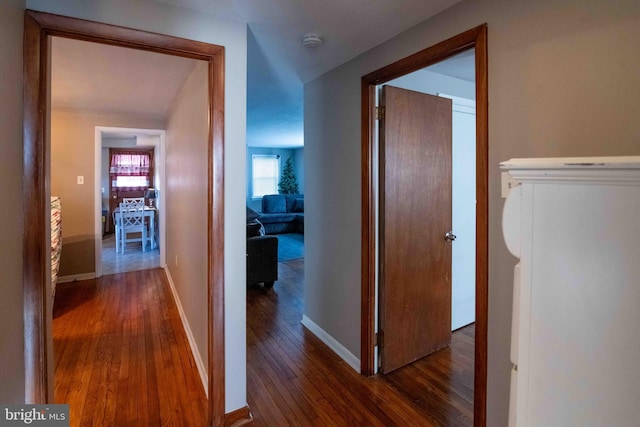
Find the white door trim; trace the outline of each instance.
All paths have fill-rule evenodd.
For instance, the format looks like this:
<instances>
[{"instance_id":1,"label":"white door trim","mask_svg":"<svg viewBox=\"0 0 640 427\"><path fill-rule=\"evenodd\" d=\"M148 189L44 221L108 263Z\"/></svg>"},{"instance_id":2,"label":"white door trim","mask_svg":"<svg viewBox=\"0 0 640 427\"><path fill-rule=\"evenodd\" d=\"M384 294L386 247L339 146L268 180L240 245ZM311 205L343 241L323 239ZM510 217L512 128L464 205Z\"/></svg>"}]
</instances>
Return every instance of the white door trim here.
<instances>
[{"instance_id":1,"label":"white door trim","mask_svg":"<svg viewBox=\"0 0 640 427\"><path fill-rule=\"evenodd\" d=\"M100 214L102 210L101 175L102 161L102 145L103 133L107 132L111 134L116 133L124 133L131 135L149 137L157 136L159 138L157 142L152 144L145 142L145 145L153 145L155 156L155 175L154 186L159 190L160 194L157 206L160 213L166 212L165 207L166 202L164 189L166 188L165 159L165 151L166 130L95 126L94 149L94 181L95 185L94 192L94 222L95 226L94 230L95 252L95 277L102 277L102 219ZM161 214L159 217L159 238L158 242L160 251L160 267L166 267L166 216Z\"/></svg>"}]
</instances>

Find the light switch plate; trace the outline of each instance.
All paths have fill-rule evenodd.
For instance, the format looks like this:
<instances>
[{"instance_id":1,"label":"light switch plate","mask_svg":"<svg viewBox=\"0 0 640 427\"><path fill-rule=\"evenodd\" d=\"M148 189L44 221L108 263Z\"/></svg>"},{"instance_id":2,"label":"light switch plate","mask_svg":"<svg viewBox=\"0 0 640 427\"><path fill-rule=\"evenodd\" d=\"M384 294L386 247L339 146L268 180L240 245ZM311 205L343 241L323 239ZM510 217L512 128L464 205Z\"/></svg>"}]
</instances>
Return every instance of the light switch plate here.
<instances>
[{"instance_id":1,"label":"light switch plate","mask_svg":"<svg viewBox=\"0 0 640 427\"><path fill-rule=\"evenodd\" d=\"M77 184L79 185L83 185L84 183L84 176L77 176Z\"/></svg>"}]
</instances>

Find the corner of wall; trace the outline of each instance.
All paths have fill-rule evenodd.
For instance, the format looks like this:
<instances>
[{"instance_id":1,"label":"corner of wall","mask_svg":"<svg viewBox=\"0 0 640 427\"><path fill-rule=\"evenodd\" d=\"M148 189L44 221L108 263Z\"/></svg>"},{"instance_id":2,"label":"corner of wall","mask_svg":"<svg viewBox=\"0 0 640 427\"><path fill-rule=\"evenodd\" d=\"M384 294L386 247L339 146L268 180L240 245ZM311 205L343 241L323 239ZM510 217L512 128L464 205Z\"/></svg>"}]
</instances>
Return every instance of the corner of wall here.
<instances>
[{"instance_id":1,"label":"corner of wall","mask_svg":"<svg viewBox=\"0 0 640 427\"><path fill-rule=\"evenodd\" d=\"M22 134L22 109L23 105L22 86L24 0L5 0L0 3L0 93L0 142L0 182L2 182L2 203L0 203L0 234L2 238L0 245L0 271L2 271L2 298L0 298L0 358L3 372L0 384L0 403L23 403L25 398L23 300L22 271L23 267L22 250L23 243L22 170L23 153Z\"/></svg>"}]
</instances>

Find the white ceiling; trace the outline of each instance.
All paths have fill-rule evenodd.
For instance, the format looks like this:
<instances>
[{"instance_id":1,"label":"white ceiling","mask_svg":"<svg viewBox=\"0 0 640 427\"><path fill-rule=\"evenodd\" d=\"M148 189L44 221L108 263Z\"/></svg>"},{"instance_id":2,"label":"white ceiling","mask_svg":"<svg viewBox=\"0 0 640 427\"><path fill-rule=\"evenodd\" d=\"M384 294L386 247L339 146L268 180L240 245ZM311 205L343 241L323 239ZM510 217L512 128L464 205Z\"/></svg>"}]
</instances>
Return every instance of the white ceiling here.
<instances>
[{"instance_id":1,"label":"white ceiling","mask_svg":"<svg viewBox=\"0 0 640 427\"><path fill-rule=\"evenodd\" d=\"M194 69L196 60L138 50L93 43L57 37L52 39L52 91L51 96L52 108L57 109L78 110L102 113L143 115L162 119L166 118L175 98L179 92L187 77Z\"/></svg>"},{"instance_id":2,"label":"white ceiling","mask_svg":"<svg viewBox=\"0 0 640 427\"><path fill-rule=\"evenodd\" d=\"M427 67L429 71L457 78L469 82L475 83L475 49L470 49L468 50L442 61Z\"/></svg>"},{"instance_id":3,"label":"white ceiling","mask_svg":"<svg viewBox=\"0 0 640 427\"><path fill-rule=\"evenodd\" d=\"M290 0L156 0L242 22L248 24L247 129L247 143L251 146L294 147L303 145L303 84L317 77L461 0L332 0L312 1ZM166 117L174 99L194 65L193 60L147 52L55 38L53 47L52 104L54 108L79 109L103 112L119 112ZM321 33L326 43L316 48L306 48L301 45L302 36L309 32Z\"/></svg>"},{"instance_id":4,"label":"white ceiling","mask_svg":"<svg viewBox=\"0 0 640 427\"><path fill-rule=\"evenodd\" d=\"M258 46L275 70L285 81L294 78L303 83L315 78L371 48L417 24L460 1L456 0L318 0L314 1L304 0L157 0L167 3L210 13L247 23L255 37ZM301 41L304 34L310 32L323 34L325 42L321 47L308 49L302 46Z\"/></svg>"}]
</instances>

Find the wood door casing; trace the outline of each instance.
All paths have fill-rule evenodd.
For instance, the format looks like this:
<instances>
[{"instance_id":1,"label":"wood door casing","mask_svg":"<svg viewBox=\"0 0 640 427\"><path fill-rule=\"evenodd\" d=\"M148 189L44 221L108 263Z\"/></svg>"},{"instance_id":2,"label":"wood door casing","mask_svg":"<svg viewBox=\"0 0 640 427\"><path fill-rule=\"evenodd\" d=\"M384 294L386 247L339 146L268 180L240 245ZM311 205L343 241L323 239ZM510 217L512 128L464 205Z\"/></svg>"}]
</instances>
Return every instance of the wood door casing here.
<instances>
[{"instance_id":1,"label":"wood door casing","mask_svg":"<svg viewBox=\"0 0 640 427\"><path fill-rule=\"evenodd\" d=\"M488 155L488 25L484 23L368 73L361 78L361 185L362 192L361 209L361 351L360 358L362 375L373 376L378 369L375 362L378 301L377 297L378 277L377 273L378 257L378 175L377 162L378 142L375 115L375 90L376 86L444 60L468 49L475 49L476 121L476 306L473 401L473 427L485 427L487 423L488 287L488 236L489 232L488 173L489 168Z\"/></svg>"},{"instance_id":2,"label":"wood door casing","mask_svg":"<svg viewBox=\"0 0 640 427\"><path fill-rule=\"evenodd\" d=\"M208 203L207 226L208 245L207 256L207 276L208 396L212 396L208 406L208 425L225 426L225 325L224 320L225 258L224 254L225 198L224 183L225 53L223 46L57 15L26 10L24 26L24 61L23 74L24 88L24 183L24 214L23 263L25 362L25 402L43 404L50 402L53 397L53 386L49 378L53 378L53 351L50 336L51 319L48 274L44 260L47 256L46 249L50 244L46 230L49 219L43 207L49 204L49 148L46 116L49 110L45 95L49 92L49 61L43 61L50 53L46 37L55 36L75 38L87 41L145 50L208 61L209 74L208 95Z\"/></svg>"},{"instance_id":3,"label":"wood door casing","mask_svg":"<svg viewBox=\"0 0 640 427\"><path fill-rule=\"evenodd\" d=\"M380 102L384 109L384 117L380 123L380 322L383 339L381 350L381 370L386 373L419 359L448 345L451 338L451 244L444 239L445 233L451 229L451 169L452 113L451 100L384 85Z\"/></svg>"}]
</instances>

